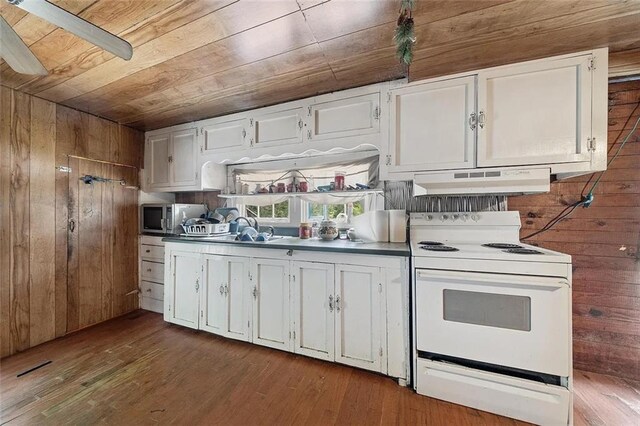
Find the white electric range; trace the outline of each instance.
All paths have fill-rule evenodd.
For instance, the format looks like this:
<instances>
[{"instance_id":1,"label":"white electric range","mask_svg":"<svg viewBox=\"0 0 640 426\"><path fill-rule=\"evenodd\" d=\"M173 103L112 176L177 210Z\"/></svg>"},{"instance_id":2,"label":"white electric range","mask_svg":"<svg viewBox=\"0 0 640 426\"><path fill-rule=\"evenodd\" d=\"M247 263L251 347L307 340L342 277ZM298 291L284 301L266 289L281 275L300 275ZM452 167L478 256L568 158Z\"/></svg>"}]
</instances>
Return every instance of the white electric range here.
<instances>
[{"instance_id":1,"label":"white electric range","mask_svg":"<svg viewBox=\"0 0 640 426\"><path fill-rule=\"evenodd\" d=\"M518 212L451 213L412 213L410 228L413 275L412 298L413 318L414 386L418 393L538 424L570 424L572 419L571 302L571 256L519 242L520 217Z\"/></svg>"}]
</instances>

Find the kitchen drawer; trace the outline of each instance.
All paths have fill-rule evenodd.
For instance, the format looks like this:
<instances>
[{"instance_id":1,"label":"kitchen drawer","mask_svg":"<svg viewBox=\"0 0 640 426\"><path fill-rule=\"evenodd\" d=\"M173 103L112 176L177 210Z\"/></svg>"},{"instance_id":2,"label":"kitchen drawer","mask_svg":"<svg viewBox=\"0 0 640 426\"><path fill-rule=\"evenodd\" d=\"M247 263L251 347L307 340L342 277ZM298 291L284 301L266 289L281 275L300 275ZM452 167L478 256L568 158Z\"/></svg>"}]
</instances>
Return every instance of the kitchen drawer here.
<instances>
[{"instance_id":1,"label":"kitchen drawer","mask_svg":"<svg viewBox=\"0 0 640 426\"><path fill-rule=\"evenodd\" d=\"M141 255L142 259L155 261L164 262L164 246L158 246L145 244L141 244Z\"/></svg>"},{"instance_id":2,"label":"kitchen drawer","mask_svg":"<svg viewBox=\"0 0 640 426\"><path fill-rule=\"evenodd\" d=\"M162 283L164 280L164 264L160 263L143 260L142 263L141 275L143 280L148 280Z\"/></svg>"},{"instance_id":3,"label":"kitchen drawer","mask_svg":"<svg viewBox=\"0 0 640 426\"><path fill-rule=\"evenodd\" d=\"M164 301L147 297L142 296L140 300L140 308L146 310L159 313L163 313L164 309Z\"/></svg>"},{"instance_id":4,"label":"kitchen drawer","mask_svg":"<svg viewBox=\"0 0 640 426\"><path fill-rule=\"evenodd\" d=\"M165 243L161 240L166 236L161 234L157 236L147 235L141 235L140 238L140 243L143 244L162 246L164 246Z\"/></svg>"},{"instance_id":5,"label":"kitchen drawer","mask_svg":"<svg viewBox=\"0 0 640 426\"><path fill-rule=\"evenodd\" d=\"M141 293L143 297L149 297L160 300L164 300L164 286L161 284L145 281L141 281Z\"/></svg>"}]
</instances>

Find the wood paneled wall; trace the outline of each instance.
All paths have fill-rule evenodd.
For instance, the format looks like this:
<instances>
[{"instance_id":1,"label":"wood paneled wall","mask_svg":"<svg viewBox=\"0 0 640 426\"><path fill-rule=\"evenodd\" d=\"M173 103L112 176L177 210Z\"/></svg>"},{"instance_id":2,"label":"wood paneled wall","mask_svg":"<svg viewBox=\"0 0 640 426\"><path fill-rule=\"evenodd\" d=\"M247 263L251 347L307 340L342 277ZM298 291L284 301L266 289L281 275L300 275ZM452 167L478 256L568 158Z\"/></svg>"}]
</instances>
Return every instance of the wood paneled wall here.
<instances>
[{"instance_id":1,"label":"wood paneled wall","mask_svg":"<svg viewBox=\"0 0 640 426\"><path fill-rule=\"evenodd\" d=\"M80 306L69 298L67 278L68 270L68 230L69 206L73 204L69 198L70 174L57 171L56 166L69 164L70 156L74 156L135 167L117 167L105 163L105 167L129 170L128 182L137 186L137 170L141 163L143 140L142 133L100 118L65 107L0 86L0 356L6 356L63 335L78 328L69 321L81 311ZM122 223L115 221L109 222L106 228L95 230L99 239L105 233L111 237L106 244L115 249L107 261L117 273L124 271L123 262L127 264L136 259L137 219L137 190L128 190L136 195L123 200L115 197L116 213ZM118 292L114 292L105 311L89 317L102 320L135 308L116 299L121 296ZM120 279L134 280L137 287L137 274L134 269L132 275ZM96 276L95 285L100 286L103 278ZM117 233L118 228L128 231Z\"/></svg>"},{"instance_id":2,"label":"wood paneled wall","mask_svg":"<svg viewBox=\"0 0 640 426\"><path fill-rule=\"evenodd\" d=\"M606 373L640 380L640 135L639 128L611 164L594 192L595 198L590 208L577 208L572 215L551 229L526 241L546 248L571 254L573 259L573 310L574 366L579 369ZM584 187L587 193L594 179L586 176L553 183L549 194L509 198L509 209L520 211L523 226L521 238L539 229L568 205L580 199ZM629 134L640 113L640 81L609 85L609 159L615 154L625 136Z\"/></svg>"}]
</instances>

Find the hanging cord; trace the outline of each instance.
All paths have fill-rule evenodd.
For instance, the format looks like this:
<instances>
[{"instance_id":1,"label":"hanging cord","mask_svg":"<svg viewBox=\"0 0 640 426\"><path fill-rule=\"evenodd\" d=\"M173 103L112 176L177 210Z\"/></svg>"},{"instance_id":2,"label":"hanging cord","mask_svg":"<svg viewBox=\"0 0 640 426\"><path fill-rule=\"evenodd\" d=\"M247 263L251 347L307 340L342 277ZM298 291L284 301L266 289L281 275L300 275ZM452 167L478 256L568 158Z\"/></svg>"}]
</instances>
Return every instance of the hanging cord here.
<instances>
[{"instance_id":1,"label":"hanging cord","mask_svg":"<svg viewBox=\"0 0 640 426\"><path fill-rule=\"evenodd\" d=\"M586 195L581 195L581 200L569 205L553 218L541 229L521 238L523 240L528 239L547 231L561 221L565 219L573 213L580 204L585 208L588 208L594 200L593 192L606 172L606 171L602 171ZM618 156L625 145L637 129L640 123L640 115L636 120L634 126L624 139L613 156L607 163L607 169ZM630 121L633 114L637 111L640 106L640 101L634 109L625 123L622 130L616 139L616 142L626 126ZM588 186L595 174L594 173L584 186L582 193L584 193L584 189ZM614 143L607 153L609 153L613 147Z\"/></svg>"}]
</instances>

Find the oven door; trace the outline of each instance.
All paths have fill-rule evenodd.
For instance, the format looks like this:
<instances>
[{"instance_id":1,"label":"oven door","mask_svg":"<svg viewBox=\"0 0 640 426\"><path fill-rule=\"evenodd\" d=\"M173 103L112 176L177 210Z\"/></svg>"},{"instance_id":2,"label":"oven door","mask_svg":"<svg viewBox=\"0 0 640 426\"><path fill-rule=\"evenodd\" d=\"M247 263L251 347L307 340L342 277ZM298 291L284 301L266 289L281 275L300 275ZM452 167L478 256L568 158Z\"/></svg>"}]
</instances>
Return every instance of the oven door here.
<instances>
[{"instance_id":1,"label":"oven door","mask_svg":"<svg viewBox=\"0 0 640 426\"><path fill-rule=\"evenodd\" d=\"M166 228L167 218L167 205L162 204L152 205L148 204L141 206L141 211L140 216L142 232L151 233L158 233L163 234L167 232Z\"/></svg>"},{"instance_id":2,"label":"oven door","mask_svg":"<svg viewBox=\"0 0 640 426\"><path fill-rule=\"evenodd\" d=\"M508 367L567 377L570 369L570 285L566 279L515 275L416 269L416 342L418 351L427 352Z\"/></svg>"}]
</instances>

